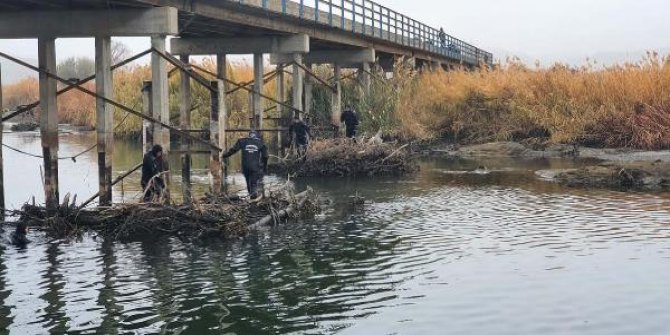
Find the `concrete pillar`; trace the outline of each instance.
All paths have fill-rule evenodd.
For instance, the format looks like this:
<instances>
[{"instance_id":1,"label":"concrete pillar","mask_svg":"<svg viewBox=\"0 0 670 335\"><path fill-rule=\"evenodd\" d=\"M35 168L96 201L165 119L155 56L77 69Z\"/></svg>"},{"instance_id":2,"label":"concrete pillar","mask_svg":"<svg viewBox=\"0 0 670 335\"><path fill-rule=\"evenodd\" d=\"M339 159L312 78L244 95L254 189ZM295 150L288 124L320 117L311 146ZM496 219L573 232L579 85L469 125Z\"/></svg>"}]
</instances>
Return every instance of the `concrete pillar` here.
<instances>
[{"instance_id":1,"label":"concrete pillar","mask_svg":"<svg viewBox=\"0 0 670 335\"><path fill-rule=\"evenodd\" d=\"M58 131L57 86L56 80L41 72L39 76L40 106L40 122L42 149L43 149L45 203L48 209L53 210L57 208L59 204L58 161ZM57 69L56 64L55 38L38 38L38 58L39 68L50 73L55 74Z\"/></svg>"},{"instance_id":2,"label":"concrete pillar","mask_svg":"<svg viewBox=\"0 0 670 335\"><path fill-rule=\"evenodd\" d=\"M2 67L0 63L0 209L5 209L5 200L4 177L4 167L2 151L3 135L4 126L3 124L2 117L4 117L3 97L2 86ZM0 214L0 222L4 222L5 216L4 210Z\"/></svg>"},{"instance_id":3,"label":"concrete pillar","mask_svg":"<svg viewBox=\"0 0 670 335\"><path fill-rule=\"evenodd\" d=\"M228 83L223 79L220 84L222 88L218 91L219 97L219 110L218 133L219 131L218 146L223 150L227 149L227 139L228 111L227 97L226 93L228 90ZM219 79L228 78L227 67L227 58L225 54L217 54L217 75ZM223 187L223 191L227 191L228 164L229 160L225 159L223 163L223 176L222 181Z\"/></svg>"},{"instance_id":4,"label":"concrete pillar","mask_svg":"<svg viewBox=\"0 0 670 335\"><path fill-rule=\"evenodd\" d=\"M223 81L219 79L211 82L212 87L216 89L211 94L210 125L210 140L213 144L218 145L225 133L220 133L219 130L220 119L222 110L224 92ZM223 182L222 177L223 167L220 158L220 152L212 147L210 154L209 171L211 191L214 194L218 194L222 193Z\"/></svg>"},{"instance_id":5,"label":"concrete pillar","mask_svg":"<svg viewBox=\"0 0 670 335\"><path fill-rule=\"evenodd\" d=\"M182 153L181 157L182 171L182 195L184 204L192 204L191 166L190 139L186 137L181 137L181 147ZM182 71L180 75L180 126L182 130L191 130L191 99L190 76ZM181 55L180 60L185 64L189 64L189 55Z\"/></svg>"},{"instance_id":6,"label":"concrete pillar","mask_svg":"<svg viewBox=\"0 0 670 335\"><path fill-rule=\"evenodd\" d=\"M166 124L170 124L168 80L167 61L156 53L152 53L152 113L154 118ZM162 161L164 170L170 171L168 160L170 148L170 131L158 124L154 124L154 130L153 135L155 144L160 144L163 148L163 154ZM163 35L153 35L151 38L151 44L154 49L164 54L166 53L166 37ZM168 192L171 182L171 173L167 173L164 178Z\"/></svg>"},{"instance_id":7,"label":"concrete pillar","mask_svg":"<svg viewBox=\"0 0 670 335\"><path fill-rule=\"evenodd\" d=\"M113 105L108 104L102 99L98 98L96 101L96 121L98 164L99 188L99 206L110 206L112 203L112 164L114 135L113 129L114 109ZM95 37L96 91L98 95L105 97L109 99L114 99L112 72L111 36Z\"/></svg>"},{"instance_id":8,"label":"concrete pillar","mask_svg":"<svg viewBox=\"0 0 670 335\"><path fill-rule=\"evenodd\" d=\"M314 79L311 75L307 75L305 79L304 88L304 104L303 109L305 113L302 115L300 115L300 119L304 119L305 115L311 115L312 112ZM311 65L307 67L311 69Z\"/></svg>"},{"instance_id":9,"label":"concrete pillar","mask_svg":"<svg viewBox=\"0 0 670 335\"><path fill-rule=\"evenodd\" d=\"M276 95L275 97L277 101L284 103L286 102L285 85L285 79L284 64L278 64L277 66L276 89ZM276 135L276 147L281 157L282 155L282 132L277 130ZM283 118L285 117L285 112L283 104L277 103L276 108L278 117ZM277 125L277 128L279 128L283 125L280 121Z\"/></svg>"},{"instance_id":10,"label":"concrete pillar","mask_svg":"<svg viewBox=\"0 0 670 335\"><path fill-rule=\"evenodd\" d=\"M302 98L303 94L304 76L303 70L299 66L294 64L292 69L293 73L292 75L293 87L293 107L296 109L292 111L292 118L295 117L296 110L302 111L303 109ZM299 53L293 53L293 60L295 63L302 64L303 60L303 55Z\"/></svg>"},{"instance_id":11,"label":"concrete pillar","mask_svg":"<svg viewBox=\"0 0 670 335\"><path fill-rule=\"evenodd\" d=\"M340 118L342 110L341 91L342 93L341 82L341 68L339 64L334 64L334 80L335 92L332 93L331 105L332 109L332 119L331 121L333 125L340 126Z\"/></svg>"},{"instance_id":12,"label":"concrete pillar","mask_svg":"<svg viewBox=\"0 0 670 335\"><path fill-rule=\"evenodd\" d=\"M371 78L371 68L370 63L366 62L365 61L362 65L361 70L361 79L364 92L366 95L370 94Z\"/></svg>"},{"instance_id":13,"label":"concrete pillar","mask_svg":"<svg viewBox=\"0 0 670 335\"><path fill-rule=\"evenodd\" d=\"M143 109L143 113L149 117L153 117L152 98L152 93L153 87L151 81L144 81L142 89ZM143 120L142 135L142 140L144 153L148 152L152 148L154 144L154 138L153 134L154 130L153 124L147 120Z\"/></svg>"},{"instance_id":14,"label":"concrete pillar","mask_svg":"<svg viewBox=\"0 0 670 335\"><path fill-rule=\"evenodd\" d=\"M263 129L263 110L261 96L263 89L264 80L263 76L264 74L264 70L263 53L255 53L254 56L254 73L253 114L253 119L254 121L251 126L252 129Z\"/></svg>"},{"instance_id":15,"label":"concrete pillar","mask_svg":"<svg viewBox=\"0 0 670 335\"><path fill-rule=\"evenodd\" d=\"M151 61L152 71L152 116L156 119L169 125L170 121L169 108L168 80L167 61L157 54L153 52ZM164 150L164 155L168 154L170 147L169 134L169 130L164 128L158 124L154 124L154 140L156 144L160 144ZM151 37L152 47L162 53L166 53L166 40L165 36L159 35L155 35Z\"/></svg>"}]
</instances>

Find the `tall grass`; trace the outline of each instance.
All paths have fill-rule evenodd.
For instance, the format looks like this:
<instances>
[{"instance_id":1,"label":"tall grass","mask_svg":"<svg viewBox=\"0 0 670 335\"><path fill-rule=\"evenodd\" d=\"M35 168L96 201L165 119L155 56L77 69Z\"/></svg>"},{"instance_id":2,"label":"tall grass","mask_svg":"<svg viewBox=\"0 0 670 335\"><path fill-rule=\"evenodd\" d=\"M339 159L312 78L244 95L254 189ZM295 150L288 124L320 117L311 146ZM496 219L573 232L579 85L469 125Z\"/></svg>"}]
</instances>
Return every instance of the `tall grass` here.
<instances>
[{"instance_id":1,"label":"tall grass","mask_svg":"<svg viewBox=\"0 0 670 335\"><path fill-rule=\"evenodd\" d=\"M577 69L558 64L549 69L529 68L517 61L511 61L494 69L487 68L474 71L464 70L419 74L402 94L395 115L400 125L399 134L407 138L430 139L446 137L462 142L471 143L501 140L519 140L544 136L553 143L576 143L596 146L629 147L647 149L670 148L670 58L663 58L654 53L650 53L639 62L604 68L596 68L594 62Z\"/></svg>"}]
</instances>

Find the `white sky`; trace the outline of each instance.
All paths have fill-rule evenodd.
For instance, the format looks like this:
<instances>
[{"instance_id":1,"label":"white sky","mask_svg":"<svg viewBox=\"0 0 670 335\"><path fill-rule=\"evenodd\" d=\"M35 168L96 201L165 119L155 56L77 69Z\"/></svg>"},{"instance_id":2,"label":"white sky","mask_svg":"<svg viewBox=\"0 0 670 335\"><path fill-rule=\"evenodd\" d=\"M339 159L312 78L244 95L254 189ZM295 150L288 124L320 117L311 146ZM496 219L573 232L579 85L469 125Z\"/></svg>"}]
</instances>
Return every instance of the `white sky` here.
<instances>
[{"instance_id":1,"label":"white sky","mask_svg":"<svg viewBox=\"0 0 670 335\"><path fill-rule=\"evenodd\" d=\"M665 0L460 0L377 0L382 4L435 27L444 27L446 32L482 48L492 51L498 57L517 55L528 61L540 60L545 64L557 61L578 63L589 57L611 58L611 61L624 60L627 56L634 57L647 50L670 52L670 1ZM57 45L58 59L72 56L93 56L93 39L60 39ZM36 42L29 40L0 40L0 50L25 58L36 59ZM149 47L149 38L119 39L128 45L137 53Z\"/></svg>"}]
</instances>

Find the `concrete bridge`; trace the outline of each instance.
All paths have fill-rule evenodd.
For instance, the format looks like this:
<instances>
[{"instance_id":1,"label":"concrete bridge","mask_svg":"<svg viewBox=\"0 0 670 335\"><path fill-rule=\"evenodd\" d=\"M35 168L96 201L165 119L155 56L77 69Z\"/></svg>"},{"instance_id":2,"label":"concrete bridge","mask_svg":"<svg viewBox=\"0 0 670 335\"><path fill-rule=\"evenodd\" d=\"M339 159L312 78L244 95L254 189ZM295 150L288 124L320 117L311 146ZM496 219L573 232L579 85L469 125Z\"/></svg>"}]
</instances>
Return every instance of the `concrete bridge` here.
<instances>
[{"instance_id":1,"label":"concrete bridge","mask_svg":"<svg viewBox=\"0 0 670 335\"><path fill-rule=\"evenodd\" d=\"M373 1L363 0L0 0L0 39L34 38L38 40L38 68L24 63L8 54L0 53L3 57L39 72L40 100L2 119L3 121L39 105L44 163L45 197L48 206L56 206L59 198L58 181L58 137L57 96L64 91L75 89L96 97L97 139L100 187L100 205L111 204L113 133L113 109L117 108L145 120L145 145L162 144L165 149L170 150L170 134L179 134L183 139L200 140L190 134L191 97L189 88L193 80L211 91L210 138L212 190L220 193L225 183L223 164L219 160L219 152L226 147L227 117L226 93L232 88L248 90L252 98L251 128L263 129L263 111L261 101L265 99L275 102L278 112L301 116L310 113L311 88L315 80L332 88L332 122L338 125L341 108L341 68L357 68L364 87L369 87L371 66L375 64L389 72L400 58L419 68L448 69L453 66L475 67L493 62L491 54L447 34L443 30L431 27ZM95 37L96 75L76 82L57 77L56 70L55 38ZM145 102L143 111L136 111L115 101L112 86L112 69L147 54L151 54L152 78L144 85ZM111 36L151 36L151 49L120 64L111 64ZM226 56L234 54L254 54L254 82L249 85L232 82L226 74ZM180 71L182 80L179 99L181 107L179 125L171 125L168 104L168 63ZM217 79L213 82L202 75L203 69L194 69L189 63L189 57L195 55L216 55L218 71L210 74ZM262 95L266 75L264 55L271 55L278 90L274 98ZM190 198L190 141L182 141L182 162L185 200ZM329 81L317 77L309 70L313 64L332 64L335 76ZM292 105L286 104L284 72L291 67ZM96 92L89 91L80 85L95 78ZM58 90L58 83L67 87Z\"/></svg>"}]
</instances>

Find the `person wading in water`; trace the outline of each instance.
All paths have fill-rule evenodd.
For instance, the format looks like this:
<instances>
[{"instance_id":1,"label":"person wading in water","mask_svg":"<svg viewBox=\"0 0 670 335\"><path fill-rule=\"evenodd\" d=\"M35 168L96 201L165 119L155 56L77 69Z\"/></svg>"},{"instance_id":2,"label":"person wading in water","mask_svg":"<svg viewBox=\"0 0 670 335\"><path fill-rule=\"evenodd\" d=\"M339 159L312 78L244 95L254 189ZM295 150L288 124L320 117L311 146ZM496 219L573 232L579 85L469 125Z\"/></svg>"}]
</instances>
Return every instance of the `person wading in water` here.
<instances>
[{"instance_id":1,"label":"person wading in water","mask_svg":"<svg viewBox=\"0 0 670 335\"><path fill-rule=\"evenodd\" d=\"M230 157L239 151L242 151L242 171L246 181L247 190L251 199L255 200L259 198L258 189L262 184L264 174L267 170L268 158L268 153L267 148L259 137L257 132L252 130L248 137L239 139L234 146L221 155L223 159Z\"/></svg>"},{"instance_id":2,"label":"person wading in water","mask_svg":"<svg viewBox=\"0 0 670 335\"><path fill-rule=\"evenodd\" d=\"M350 105L347 105L344 111L341 115L340 121L345 123L346 129L346 138L354 138L357 134L357 129L359 124L359 120L357 114Z\"/></svg>"},{"instance_id":3,"label":"person wading in water","mask_svg":"<svg viewBox=\"0 0 670 335\"><path fill-rule=\"evenodd\" d=\"M163 148L157 144L152 147L152 149L144 155L142 169L141 186L144 192L143 201L146 202L151 202L159 199L165 187L165 182L161 175L164 171L165 165L163 159Z\"/></svg>"},{"instance_id":4,"label":"person wading in water","mask_svg":"<svg viewBox=\"0 0 670 335\"><path fill-rule=\"evenodd\" d=\"M310 127L296 115L293 122L289 128L289 143L293 144L295 139L296 150L297 148L298 157L306 159L306 155L309 143L311 138L311 134Z\"/></svg>"}]
</instances>

